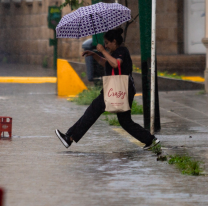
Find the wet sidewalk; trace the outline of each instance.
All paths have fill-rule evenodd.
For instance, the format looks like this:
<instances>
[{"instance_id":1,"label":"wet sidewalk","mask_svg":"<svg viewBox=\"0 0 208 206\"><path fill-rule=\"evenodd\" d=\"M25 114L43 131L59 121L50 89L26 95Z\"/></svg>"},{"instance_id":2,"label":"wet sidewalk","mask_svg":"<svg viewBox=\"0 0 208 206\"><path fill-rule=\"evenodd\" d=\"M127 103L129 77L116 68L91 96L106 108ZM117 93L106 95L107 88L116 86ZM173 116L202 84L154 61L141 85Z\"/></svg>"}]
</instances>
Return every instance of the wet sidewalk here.
<instances>
[{"instance_id":1,"label":"wet sidewalk","mask_svg":"<svg viewBox=\"0 0 208 206\"><path fill-rule=\"evenodd\" d=\"M53 132L57 128L64 132L82 115L87 106L79 106L62 98L56 97L56 84L0 84L0 115L13 117L13 136L12 141L0 140L0 186L6 189L5 206L64 206L68 205L73 206L99 206L143 205L163 206L170 205L208 205L208 176L195 177L182 175L175 167L164 162L156 161L156 156L151 152L142 150L141 145L119 127L112 127L100 118L92 127L78 144L73 143L69 150L63 146ZM162 130L155 135L161 139L164 150L169 153L187 153L196 158L205 162L204 168L207 172L208 154L208 104L208 95L198 95L199 91L184 91L180 92L163 92L159 93ZM143 116L136 115L132 118L138 123L143 125ZM142 97L136 97L137 102L142 103Z\"/></svg>"}]
</instances>

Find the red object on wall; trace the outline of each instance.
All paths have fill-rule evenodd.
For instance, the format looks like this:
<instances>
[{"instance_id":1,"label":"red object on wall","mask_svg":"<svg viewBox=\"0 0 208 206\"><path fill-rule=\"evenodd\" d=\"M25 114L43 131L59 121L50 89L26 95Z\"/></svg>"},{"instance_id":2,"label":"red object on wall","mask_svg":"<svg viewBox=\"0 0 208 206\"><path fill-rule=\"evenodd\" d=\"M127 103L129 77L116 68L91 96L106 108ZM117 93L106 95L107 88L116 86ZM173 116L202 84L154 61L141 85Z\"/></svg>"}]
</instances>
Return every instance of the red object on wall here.
<instances>
[{"instance_id":1,"label":"red object on wall","mask_svg":"<svg viewBox=\"0 0 208 206\"><path fill-rule=\"evenodd\" d=\"M3 132L3 138L4 136L5 138L4 134L5 135L4 133L6 132L10 133L9 134L10 139L12 136L12 118L10 117L1 117L0 115L0 139Z\"/></svg>"},{"instance_id":2,"label":"red object on wall","mask_svg":"<svg viewBox=\"0 0 208 206\"><path fill-rule=\"evenodd\" d=\"M1 187L0 189L0 206L3 206L3 197L4 191Z\"/></svg>"}]
</instances>

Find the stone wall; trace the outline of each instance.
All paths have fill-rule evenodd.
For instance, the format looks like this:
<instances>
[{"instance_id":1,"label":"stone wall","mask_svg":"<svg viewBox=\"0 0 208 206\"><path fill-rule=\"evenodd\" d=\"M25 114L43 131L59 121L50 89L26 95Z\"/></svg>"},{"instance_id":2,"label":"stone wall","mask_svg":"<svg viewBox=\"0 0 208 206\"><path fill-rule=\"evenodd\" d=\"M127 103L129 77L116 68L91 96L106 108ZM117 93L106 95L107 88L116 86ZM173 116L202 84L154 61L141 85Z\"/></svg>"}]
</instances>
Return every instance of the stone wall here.
<instances>
[{"instance_id":1,"label":"stone wall","mask_svg":"<svg viewBox=\"0 0 208 206\"><path fill-rule=\"evenodd\" d=\"M183 0L157 0L157 16L156 14L157 22L156 28L157 44L157 53L160 54L182 54L183 52L183 29L184 27L183 22L183 17L184 13L183 10L184 6L183 4Z\"/></svg>"},{"instance_id":2,"label":"stone wall","mask_svg":"<svg viewBox=\"0 0 208 206\"><path fill-rule=\"evenodd\" d=\"M43 61L47 60L49 68L53 66L53 46L49 46L49 39L54 38L54 34L53 30L48 28L47 15L48 17L48 6L53 5L60 5L61 1L47 0L29 2L28 4L25 0L20 3L16 3L12 2L8 4L0 2L0 61L6 59L5 61L13 63L36 64L42 65ZM82 43L86 38L78 40L66 39L59 39L58 56L60 58L76 58L80 57L82 51L81 47ZM70 9L67 5L62 11L62 16L70 12ZM89 4L89 0L85 2Z\"/></svg>"},{"instance_id":3,"label":"stone wall","mask_svg":"<svg viewBox=\"0 0 208 206\"><path fill-rule=\"evenodd\" d=\"M44 58L49 57L49 62L52 61L53 49L52 47L49 47L48 39L53 37L53 32L47 27L47 23L48 7L49 3L48 0L45 0L41 2L35 1L29 4L24 1L19 4L12 2L9 4L0 3L0 31L1 29L0 38L0 51L1 57L6 57L9 62L17 62L35 64L42 64Z\"/></svg>"}]
</instances>

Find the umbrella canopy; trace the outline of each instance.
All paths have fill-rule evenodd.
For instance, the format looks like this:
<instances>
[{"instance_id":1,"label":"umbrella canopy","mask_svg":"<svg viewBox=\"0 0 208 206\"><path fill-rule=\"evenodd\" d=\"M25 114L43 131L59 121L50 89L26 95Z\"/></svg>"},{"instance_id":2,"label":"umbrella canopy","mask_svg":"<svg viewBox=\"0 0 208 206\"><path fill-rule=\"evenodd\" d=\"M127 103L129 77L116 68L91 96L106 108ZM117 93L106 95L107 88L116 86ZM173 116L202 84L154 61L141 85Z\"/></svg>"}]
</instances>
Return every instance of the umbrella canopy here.
<instances>
[{"instance_id":1,"label":"umbrella canopy","mask_svg":"<svg viewBox=\"0 0 208 206\"><path fill-rule=\"evenodd\" d=\"M83 7L82 7L71 13L64 16L59 23L56 28L57 38L78 38L96 34L105 32L114 28L131 19L131 10L124 6L120 4L116 3L101 3L103 2L92 5Z\"/></svg>"}]
</instances>

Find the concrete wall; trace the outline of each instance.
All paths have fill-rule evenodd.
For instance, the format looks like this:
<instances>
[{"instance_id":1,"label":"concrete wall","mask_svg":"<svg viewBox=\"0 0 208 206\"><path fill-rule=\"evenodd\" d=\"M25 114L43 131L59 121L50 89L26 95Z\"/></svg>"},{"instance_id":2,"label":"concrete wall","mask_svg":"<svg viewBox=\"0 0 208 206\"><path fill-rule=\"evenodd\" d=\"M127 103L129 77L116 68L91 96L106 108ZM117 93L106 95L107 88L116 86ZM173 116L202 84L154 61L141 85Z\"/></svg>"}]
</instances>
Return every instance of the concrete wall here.
<instances>
[{"instance_id":1,"label":"concrete wall","mask_svg":"<svg viewBox=\"0 0 208 206\"><path fill-rule=\"evenodd\" d=\"M0 62L5 56L8 62L16 63L16 62L28 64L37 64L42 65L44 59L47 59L50 68L53 66L53 46L49 47L49 38L54 38L54 34L53 30L48 28L47 15L48 17L48 6L53 5L59 5L63 1L57 0L58 1L50 0L42 0L41 2L35 1L29 4L24 1L18 4L13 2L6 4L1 2L0 5ZM78 40L66 39L59 39L58 57L63 58L73 58L77 59L81 54L82 50L81 47L82 43L86 38ZM70 12L70 7L65 7L62 11L62 16ZM87 0L88 4L92 1Z\"/></svg>"},{"instance_id":2,"label":"concrete wall","mask_svg":"<svg viewBox=\"0 0 208 206\"><path fill-rule=\"evenodd\" d=\"M160 54L182 54L183 52L183 27L184 29L183 20L183 10L184 6L183 4L183 0L157 0L157 17L156 15L157 21L156 29L157 43L157 53Z\"/></svg>"},{"instance_id":3,"label":"concrete wall","mask_svg":"<svg viewBox=\"0 0 208 206\"><path fill-rule=\"evenodd\" d=\"M52 61L53 49L52 47L49 47L48 39L53 37L53 33L47 26L47 20L49 0L45 0L40 3L35 1L31 4L27 4L25 1L18 4L13 3L7 4L0 3L0 53L1 57L6 56L9 62L17 62L35 64L42 64L43 59L48 56L49 62Z\"/></svg>"}]
</instances>

